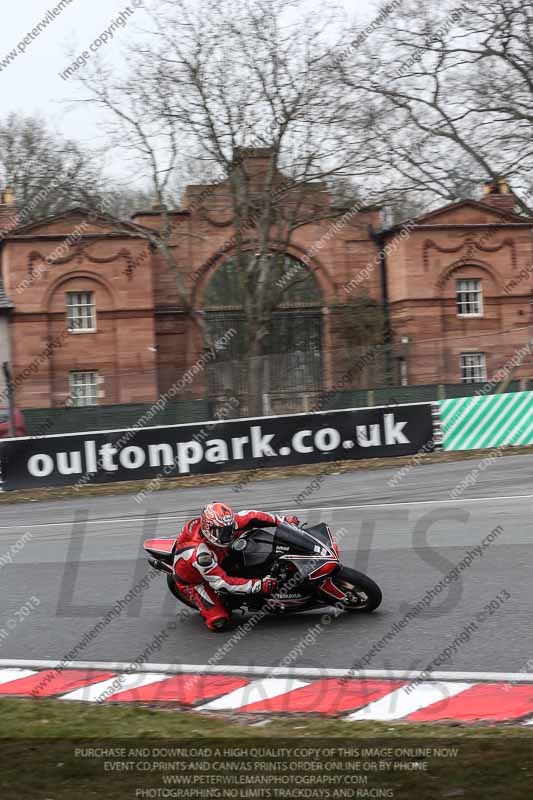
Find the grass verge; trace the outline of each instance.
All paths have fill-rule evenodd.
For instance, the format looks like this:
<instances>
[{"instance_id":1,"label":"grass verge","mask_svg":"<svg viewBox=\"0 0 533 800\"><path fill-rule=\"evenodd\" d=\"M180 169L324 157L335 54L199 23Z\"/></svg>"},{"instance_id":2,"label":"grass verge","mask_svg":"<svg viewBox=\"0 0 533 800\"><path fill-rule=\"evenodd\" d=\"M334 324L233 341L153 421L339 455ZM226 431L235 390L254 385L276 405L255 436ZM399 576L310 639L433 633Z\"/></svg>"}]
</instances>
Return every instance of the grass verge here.
<instances>
[{"instance_id":1,"label":"grass verge","mask_svg":"<svg viewBox=\"0 0 533 800\"><path fill-rule=\"evenodd\" d=\"M361 460L332 462L288 467L264 468L253 470L215 473L211 475L193 475L162 479L158 486L150 493L173 489L215 484L220 485L232 485L232 490L237 494L254 481L279 480L309 476L349 473L355 473L362 470L399 469L405 466L413 465L413 456L392 458L376 458ZM87 484L77 489L73 487L53 487L29 490L22 490L0 493L0 503L45 502L56 499L76 499L94 496L109 496L138 493L149 486L150 480L140 480L103 484ZM464 461L485 458L491 450L471 450L467 451L426 453L421 457L419 465ZM500 456L533 454L533 446L518 447L510 446L497 451Z\"/></svg>"},{"instance_id":2,"label":"grass verge","mask_svg":"<svg viewBox=\"0 0 533 800\"><path fill-rule=\"evenodd\" d=\"M265 720L250 717L234 718L124 705L99 706L46 700L0 699L1 741L0 797L4 800L70 800L74 798L104 798L110 800L140 797L329 798L388 797L423 800L453 797L478 800L494 797L518 800L529 797L533 780L533 730L513 726L479 727L362 723L296 717ZM94 753L96 747L112 748L114 752ZM253 776L263 776L264 784Z\"/></svg>"}]
</instances>

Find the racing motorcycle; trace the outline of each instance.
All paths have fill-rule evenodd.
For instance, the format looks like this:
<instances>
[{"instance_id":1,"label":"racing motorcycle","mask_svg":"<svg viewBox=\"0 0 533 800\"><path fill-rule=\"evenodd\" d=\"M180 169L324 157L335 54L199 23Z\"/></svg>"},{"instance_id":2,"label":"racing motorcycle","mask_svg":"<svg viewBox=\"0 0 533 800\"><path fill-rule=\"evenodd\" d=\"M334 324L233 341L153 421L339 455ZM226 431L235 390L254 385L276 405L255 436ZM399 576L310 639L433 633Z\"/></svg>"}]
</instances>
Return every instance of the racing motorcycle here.
<instances>
[{"instance_id":1,"label":"racing motorcycle","mask_svg":"<svg viewBox=\"0 0 533 800\"><path fill-rule=\"evenodd\" d=\"M341 564L338 547L328 525L323 523L310 527L303 525L298 527L283 521L279 523L274 532L263 529L254 529L243 533L234 539L227 555L221 565L229 575L250 579L271 576L277 579L279 588L271 595L240 595L233 593L218 593L229 611L256 612L261 610L273 614L286 614L333 606L344 612L370 613L381 604L382 593L378 585L366 575ZM173 574L173 564L176 539L154 539L144 542L144 548L150 557L149 562L156 569L166 574L169 591L179 600L191 608L197 609L195 605L176 585Z\"/></svg>"}]
</instances>

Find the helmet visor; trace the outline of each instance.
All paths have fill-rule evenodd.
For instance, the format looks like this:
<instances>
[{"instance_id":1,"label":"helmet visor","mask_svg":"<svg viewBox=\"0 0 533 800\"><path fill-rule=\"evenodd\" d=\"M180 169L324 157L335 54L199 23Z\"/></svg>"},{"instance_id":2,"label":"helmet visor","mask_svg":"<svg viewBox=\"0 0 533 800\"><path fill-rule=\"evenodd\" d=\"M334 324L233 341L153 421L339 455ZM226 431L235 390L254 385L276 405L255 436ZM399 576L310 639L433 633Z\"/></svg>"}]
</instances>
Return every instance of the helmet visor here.
<instances>
[{"instance_id":1,"label":"helmet visor","mask_svg":"<svg viewBox=\"0 0 533 800\"><path fill-rule=\"evenodd\" d=\"M234 524L224 526L216 526L212 528L212 532L214 536L219 543L224 546L229 545L231 542L232 538L235 528Z\"/></svg>"}]
</instances>

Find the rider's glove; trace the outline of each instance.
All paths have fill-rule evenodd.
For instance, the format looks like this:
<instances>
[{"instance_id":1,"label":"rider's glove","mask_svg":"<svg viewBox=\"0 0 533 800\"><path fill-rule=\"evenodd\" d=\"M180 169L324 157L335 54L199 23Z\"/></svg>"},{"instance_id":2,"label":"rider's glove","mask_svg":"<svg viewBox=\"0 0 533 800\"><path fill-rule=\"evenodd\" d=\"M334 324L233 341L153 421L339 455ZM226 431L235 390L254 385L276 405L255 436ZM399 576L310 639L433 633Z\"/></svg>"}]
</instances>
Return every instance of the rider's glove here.
<instances>
[{"instance_id":1,"label":"rider's glove","mask_svg":"<svg viewBox=\"0 0 533 800\"><path fill-rule=\"evenodd\" d=\"M286 515L284 518L285 522L292 525L299 526L300 522L299 518L297 516L291 515Z\"/></svg>"},{"instance_id":2,"label":"rider's glove","mask_svg":"<svg viewBox=\"0 0 533 800\"><path fill-rule=\"evenodd\" d=\"M277 580L269 576L262 579L258 579L255 583L253 589L254 592L258 592L264 594L271 594L276 590L277 586Z\"/></svg>"}]
</instances>

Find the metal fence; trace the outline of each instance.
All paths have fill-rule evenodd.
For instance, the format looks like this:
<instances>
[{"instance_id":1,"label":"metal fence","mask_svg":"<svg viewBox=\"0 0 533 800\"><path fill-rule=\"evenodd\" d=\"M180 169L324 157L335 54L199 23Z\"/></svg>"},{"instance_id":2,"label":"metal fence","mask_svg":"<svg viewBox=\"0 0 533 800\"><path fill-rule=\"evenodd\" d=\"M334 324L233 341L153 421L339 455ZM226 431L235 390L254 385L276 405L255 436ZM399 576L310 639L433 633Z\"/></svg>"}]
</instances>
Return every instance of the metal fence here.
<instances>
[{"instance_id":1,"label":"metal fence","mask_svg":"<svg viewBox=\"0 0 533 800\"><path fill-rule=\"evenodd\" d=\"M23 410L28 434L33 435L132 427L142 420L142 425L163 425L203 421L220 417L229 419L250 416L250 374L259 375L261 385L254 387L261 415L312 412L322 410L440 400L449 398L533 388L533 358L528 327L516 328L503 334L450 335L446 340L401 341L392 345L347 346L334 349L320 348L321 332L317 321L306 320L306 339L301 336L302 329L293 328L289 338L296 346L288 351L266 352L255 365L228 349L197 367L198 361L187 370L176 371L168 367L152 374L148 383L156 388L148 392L139 392L140 373L133 370L118 372L102 370L98 385L108 389L94 397L94 404L79 408L68 394L68 372L62 376L56 369L52 388L43 372L32 373L25 381L23 395L36 401L22 404L17 397L21 384L15 390L15 404ZM463 360L465 352L480 367L465 374ZM118 404L109 401L113 397L134 395L139 402ZM280 317L280 327L287 323Z\"/></svg>"}]
</instances>

